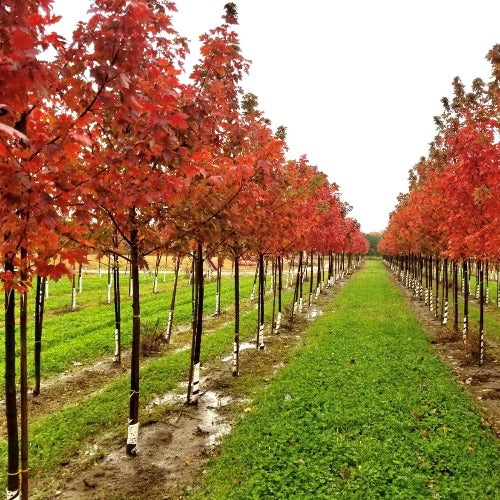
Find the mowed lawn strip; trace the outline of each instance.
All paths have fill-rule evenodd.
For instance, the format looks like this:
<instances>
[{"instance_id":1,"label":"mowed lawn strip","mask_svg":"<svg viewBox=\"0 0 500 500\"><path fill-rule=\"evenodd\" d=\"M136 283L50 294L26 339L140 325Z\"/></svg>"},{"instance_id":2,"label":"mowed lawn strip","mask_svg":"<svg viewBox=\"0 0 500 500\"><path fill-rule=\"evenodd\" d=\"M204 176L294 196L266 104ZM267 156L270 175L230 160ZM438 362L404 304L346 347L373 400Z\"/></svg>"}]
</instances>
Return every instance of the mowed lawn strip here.
<instances>
[{"instance_id":1,"label":"mowed lawn strip","mask_svg":"<svg viewBox=\"0 0 500 500\"><path fill-rule=\"evenodd\" d=\"M205 474L203 488L193 494L198 498L222 499L303 498L500 498L500 446L489 430L482 428L480 415L474 404L452 377L451 370L437 359L417 320L410 310L401 291L393 285L381 262L369 260L362 272L355 275L329 304L322 317L308 328L306 347L296 353L291 362L256 400L252 411L245 414L221 446L220 454Z\"/></svg>"},{"instance_id":2,"label":"mowed lawn strip","mask_svg":"<svg viewBox=\"0 0 500 500\"><path fill-rule=\"evenodd\" d=\"M128 412L130 377L126 375L112 380L109 384L77 404L73 404L56 412L42 417L30 423L29 451L30 455L30 469L35 476L39 472L49 473L62 461L70 459L83 450L104 432L118 432L121 428L125 439ZM164 394L174 389L177 383L187 379L190 353L190 349L167 354L160 358L143 362L141 370L141 401L142 413L140 421L144 421L145 416L144 407L156 397ZM219 355L223 355L232 351L234 332L234 321L229 321L216 330L206 335L202 343L202 365ZM256 309L242 314L240 321L241 341L248 340L256 334ZM5 440L0 440L0 468L5 469L7 458L7 446ZM283 306L285 307L293 300L293 289L288 289L283 296ZM266 322L270 321L272 306L269 297L266 301ZM228 378L232 367L228 362ZM203 390L203 379L201 383Z\"/></svg>"}]
</instances>

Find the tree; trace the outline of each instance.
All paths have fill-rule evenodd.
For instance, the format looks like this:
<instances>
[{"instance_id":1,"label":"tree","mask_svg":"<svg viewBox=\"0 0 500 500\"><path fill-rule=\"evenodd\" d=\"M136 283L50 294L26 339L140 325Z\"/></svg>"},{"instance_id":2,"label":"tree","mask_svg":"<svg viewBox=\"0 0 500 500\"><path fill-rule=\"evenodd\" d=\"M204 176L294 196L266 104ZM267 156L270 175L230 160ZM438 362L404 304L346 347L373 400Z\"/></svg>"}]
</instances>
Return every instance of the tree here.
<instances>
[{"instance_id":1,"label":"tree","mask_svg":"<svg viewBox=\"0 0 500 500\"><path fill-rule=\"evenodd\" d=\"M66 168L79 149L79 138L72 134L74 124L85 117L89 108L82 109L76 114L71 114L61 101L59 92L64 85L59 76L57 63L41 60L41 54L51 45L60 53L64 44L57 34L48 32L49 27L58 19L51 12L52 2L48 0L40 2L6 0L0 6L0 63L2 67L0 78L0 152L3 176L9 181L2 185L0 211L3 234L1 249L4 259L4 270L1 275L4 284L6 313L6 398L9 458L7 487L8 495L16 497L19 486L19 469L15 373L15 291L19 291L21 303L20 327L21 338L21 485L23 498L28 496L27 414L26 341L27 316L26 311L27 293L33 274L55 278L71 273L65 262L55 263L53 259L58 256L70 263L86 258L81 249L68 248L68 242L78 229L78 222L70 216L71 185L75 186L82 182L82 168Z\"/></svg>"},{"instance_id":2,"label":"tree","mask_svg":"<svg viewBox=\"0 0 500 500\"><path fill-rule=\"evenodd\" d=\"M131 3L118 1L96 0L90 10L91 16L87 23L79 25L74 34L74 42L68 53L65 70L75 83L68 90L67 99L76 97L85 102L95 99L94 89L99 88L100 108L93 113L93 121L78 132L92 142L82 159L87 170L93 174L93 182L82 195L78 210L89 212L97 219L108 218L129 250L133 296L133 329L130 400L127 453L135 456L138 432L139 393L140 309L139 272L145 255L163 246L172 229L164 213L178 201L181 188L189 175L181 169L187 150L182 139L187 126L187 114L181 109L178 56L185 50L185 43L178 38L172 27L168 11L175 8L170 2L141 0ZM109 251L117 251L110 246Z\"/></svg>"},{"instance_id":3,"label":"tree","mask_svg":"<svg viewBox=\"0 0 500 500\"><path fill-rule=\"evenodd\" d=\"M382 233L380 232L372 232L368 233L363 233L364 236L369 243L370 247L368 253L368 255L373 256L379 255L379 254L377 246L381 238Z\"/></svg>"}]
</instances>

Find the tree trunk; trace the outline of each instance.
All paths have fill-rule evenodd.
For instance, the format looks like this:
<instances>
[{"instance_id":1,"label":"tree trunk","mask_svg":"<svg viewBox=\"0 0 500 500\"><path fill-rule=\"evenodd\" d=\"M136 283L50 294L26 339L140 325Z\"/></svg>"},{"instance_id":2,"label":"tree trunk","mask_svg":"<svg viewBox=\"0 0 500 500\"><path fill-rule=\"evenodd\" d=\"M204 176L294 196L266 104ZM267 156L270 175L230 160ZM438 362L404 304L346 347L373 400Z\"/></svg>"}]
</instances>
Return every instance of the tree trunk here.
<instances>
[{"instance_id":1,"label":"tree trunk","mask_svg":"<svg viewBox=\"0 0 500 500\"><path fill-rule=\"evenodd\" d=\"M423 261L424 266L423 273L424 273L425 281L424 302L424 304L428 306L428 300L429 294L428 287L429 283L428 268L428 258L424 256L424 263Z\"/></svg>"},{"instance_id":2,"label":"tree trunk","mask_svg":"<svg viewBox=\"0 0 500 500\"><path fill-rule=\"evenodd\" d=\"M259 269L259 263L257 263L254 278L251 295L251 300L252 304L255 298L255 291L257 280Z\"/></svg>"},{"instance_id":3,"label":"tree trunk","mask_svg":"<svg viewBox=\"0 0 500 500\"><path fill-rule=\"evenodd\" d=\"M76 278L75 269L73 265L72 289L71 302L71 310L74 311L76 310L77 301L76 296L77 298L76 285Z\"/></svg>"},{"instance_id":4,"label":"tree trunk","mask_svg":"<svg viewBox=\"0 0 500 500\"><path fill-rule=\"evenodd\" d=\"M173 318L175 306L176 294L177 289L179 272L180 268L181 260L182 260L180 254L179 254L176 261L174 278L173 289L171 300L166 332L165 335L165 342L169 344L171 336L173 322Z\"/></svg>"},{"instance_id":5,"label":"tree trunk","mask_svg":"<svg viewBox=\"0 0 500 500\"><path fill-rule=\"evenodd\" d=\"M463 277L464 295L463 300L464 298L464 306L463 327L462 334L464 343L467 339L468 329L468 312L469 292L468 261L464 260L462 265L463 267Z\"/></svg>"},{"instance_id":6,"label":"tree trunk","mask_svg":"<svg viewBox=\"0 0 500 500\"><path fill-rule=\"evenodd\" d=\"M287 276L286 289L288 289L293 283L293 276L292 272L294 268L295 260L295 254L293 254L291 260L290 258L289 268Z\"/></svg>"},{"instance_id":7,"label":"tree trunk","mask_svg":"<svg viewBox=\"0 0 500 500\"><path fill-rule=\"evenodd\" d=\"M324 255L322 254L320 254L320 258L321 268L320 272L321 276L321 281L322 285L320 285L320 290L321 292L321 288L325 289L325 282Z\"/></svg>"},{"instance_id":8,"label":"tree trunk","mask_svg":"<svg viewBox=\"0 0 500 500\"><path fill-rule=\"evenodd\" d=\"M83 285L82 268L82 264L79 264L78 271L78 293L81 294L83 289Z\"/></svg>"},{"instance_id":9,"label":"tree trunk","mask_svg":"<svg viewBox=\"0 0 500 500\"><path fill-rule=\"evenodd\" d=\"M458 325L458 263L455 261L453 261L453 290L454 312L454 324L453 328L455 333L458 335L459 328Z\"/></svg>"},{"instance_id":10,"label":"tree trunk","mask_svg":"<svg viewBox=\"0 0 500 500\"><path fill-rule=\"evenodd\" d=\"M487 305L489 304L489 262L487 259L484 263L484 277L485 283L484 300L484 304Z\"/></svg>"},{"instance_id":11,"label":"tree trunk","mask_svg":"<svg viewBox=\"0 0 500 500\"><path fill-rule=\"evenodd\" d=\"M433 260L432 256L430 257L429 258L429 267L428 265L429 271L429 310L432 314L433 310L433 280Z\"/></svg>"},{"instance_id":12,"label":"tree trunk","mask_svg":"<svg viewBox=\"0 0 500 500\"><path fill-rule=\"evenodd\" d=\"M21 431L21 498L27 499L29 494L28 473L29 462L28 453L28 390L27 355L27 318L28 308L27 303L28 295L27 288L24 292L20 293L20 409ZM27 284L27 251L23 246L20 251L21 257L21 280L24 286Z\"/></svg>"},{"instance_id":13,"label":"tree trunk","mask_svg":"<svg viewBox=\"0 0 500 500\"><path fill-rule=\"evenodd\" d=\"M436 285L435 290L436 294L435 299L435 318L438 318L439 314L439 299L440 271L440 261L437 257L435 262L436 268Z\"/></svg>"},{"instance_id":14,"label":"tree trunk","mask_svg":"<svg viewBox=\"0 0 500 500\"><path fill-rule=\"evenodd\" d=\"M113 257L113 290L115 321L115 336L114 334L115 342L115 351L113 361L117 363L121 363L121 303L120 280L119 259L116 253Z\"/></svg>"},{"instance_id":15,"label":"tree trunk","mask_svg":"<svg viewBox=\"0 0 500 500\"><path fill-rule=\"evenodd\" d=\"M293 305L291 312L291 316L290 320L293 324L294 314L298 306L299 288L302 281L301 277L302 269L302 265L303 255L302 250L299 254L298 267L297 272L297 276L295 284L294 296Z\"/></svg>"},{"instance_id":16,"label":"tree trunk","mask_svg":"<svg viewBox=\"0 0 500 500\"><path fill-rule=\"evenodd\" d=\"M192 313L191 317L192 333L191 353L189 371L187 393L187 399L186 404L190 405L191 399L191 394L193 379L193 373L194 367L193 363L196 340L196 335L197 307L198 302L197 295L197 288L195 278L195 274L197 258L197 250L193 251L190 274L191 294Z\"/></svg>"},{"instance_id":17,"label":"tree trunk","mask_svg":"<svg viewBox=\"0 0 500 500\"><path fill-rule=\"evenodd\" d=\"M111 255L112 254L108 254L108 263L107 284L107 303L110 304L111 302L111 297L112 277L112 276Z\"/></svg>"},{"instance_id":18,"label":"tree trunk","mask_svg":"<svg viewBox=\"0 0 500 500\"><path fill-rule=\"evenodd\" d=\"M7 498L18 499L20 482L19 469L19 442L17 418L16 384L15 319L15 291L7 285L5 292L4 298L5 304L5 400L8 456L7 463ZM14 274L13 255L6 256L4 267L5 272Z\"/></svg>"},{"instance_id":19,"label":"tree trunk","mask_svg":"<svg viewBox=\"0 0 500 500\"><path fill-rule=\"evenodd\" d=\"M233 365L232 376L239 376L239 356L240 334L240 302L239 279L239 255L236 251L234 259L234 293L235 319L234 334L233 357Z\"/></svg>"},{"instance_id":20,"label":"tree trunk","mask_svg":"<svg viewBox=\"0 0 500 500\"><path fill-rule=\"evenodd\" d=\"M267 276L269 260L267 257L265 260L265 264L264 283L264 294L265 292L266 294L265 289L267 286ZM269 292L271 292L273 289L273 275L271 271L271 276Z\"/></svg>"},{"instance_id":21,"label":"tree trunk","mask_svg":"<svg viewBox=\"0 0 500 500\"><path fill-rule=\"evenodd\" d=\"M482 366L484 362L484 299L485 295L484 286L484 278L485 262L480 260L477 264L479 267L478 277L479 279L479 340L479 365Z\"/></svg>"},{"instance_id":22,"label":"tree trunk","mask_svg":"<svg viewBox=\"0 0 500 500\"><path fill-rule=\"evenodd\" d=\"M418 292L418 296L419 300L422 300L423 277L423 259L421 255L419 255L418 260Z\"/></svg>"},{"instance_id":23,"label":"tree trunk","mask_svg":"<svg viewBox=\"0 0 500 500\"><path fill-rule=\"evenodd\" d=\"M327 287L331 287L333 283L333 256L332 251L328 251L328 276Z\"/></svg>"},{"instance_id":24,"label":"tree trunk","mask_svg":"<svg viewBox=\"0 0 500 500\"><path fill-rule=\"evenodd\" d=\"M449 297L449 287L448 264L448 259L445 259L443 265L443 302L442 325L446 325L448 321Z\"/></svg>"},{"instance_id":25,"label":"tree trunk","mask_svg":"<svg viewBox=\"0 0 500 500\"><path fill-rule=\"evenodd\" d=\"M203 268L203 250L202 241L198 242L197 253L195 277L196 291L196 306L195 304L196 317L194 322L192 358L191 363L192 369L191 386L188 392L188 404L198 405L200 386L200 359L203 324L204 283Z\"/></svg>"},{"instance_id":26,"label":"tree trunk","mask_svg":"<svg viewBox=\"0 0 500 500\"><path fill-rule=\"evenodd\" d=\"M43 323L45 294L45 285L46 277L37 276L36 283L35 310L34 344L34 361L35 383L33 391L33 395L36 396L40 394L41 378L41 357L42 341Z\"/></svg>"},{"instance_id":27,"label":"tree trunk","mask_svg":"<svg viewBox=\"0 0 500 500\"><path fill-rule=\"evenodd\" d=\"M480 268L481 264L480 262L476 262L476 286L475 299L478 300L480 296Z\"/></svg>"},{"instance_id":28,"label":"tree trunk","mask_svg":"<svg viewBox=\"0 0 500 500\"><path fill-rule=\"evenodd\" d=\"M298 312L302 313L303 307L303 293L304 271L304 267L306 271L307 269L307 258L305 266L301 263L299 267L299 271L297 274L297 279L299 282L299 297Z\"/></svg>"},{"instance_id":29,"label":"tree trunk","mask_svg":"<svg viewBox=\"0 0 500 500\"><path fill-rule=\"evenodd\" d=\"M277 261L278 285L278 311L275 330L275 334L279 333L281 325L282 311L282 288L283 282L282 284L283 272L283 257L278 256Z\"/></svg>"},{"instance_id":30,"label":"tree trunk","mask_svg":"<svg viewBox=\"0 0 500 500\"><path fill-rule=\"evenodd\" d=\"M130 244L131 250L130 257L132 292L132 308L133 314L132 337L131 368L130 399L129 411L128 432L126 450L127 454L133 456L137 455L137 445L139 425L139 386L140 380L139 376L140 360L140 337L141 329L140 306L139 283L139 237L136 225L135 207L132 207L129 212L129 218L131 226L130 239Z\"/></svg>"},{"instance_id":31,"label":"tree trunk","mask_svg":"<svg viewBox=\"0 0 500 500\"><path fill-rule=\"evenodd\" d=\"M313 272L314 264L313 254L314 253L310 252L310 274L309 293L309 299L308 303L309 307L312 305L313 285L313 276L314 276Z\"/></svg>"},{"instance_id":32,"label":"tree trunk","mask_svg":"<svg viewBox=\"0 0 500 500\"><path fill-rule=\"evenodd\" d=\"M130 268L129 283L129 297L133 297L133 290L134 284L132 274L132 264L130 264ZM129 257L132 258L132 256Z\"/></svg>"},{"instance_id":33,"label":"tree trunk","mask_svg":"<svg viewBox=\"0 0 500 500\"><path fill-rule=\"evenodd\" d=\"M216 299L214 316L220 316L221 312L221 305L220 301L221 293L221 286L222 270L222 266L218 263L217 269L216 284Z\"/></svg>"},{"instance_id":34,"label":"tree trunk","mask_svg":"<svg viewBox=\"0 0 500 500\"><path fill-rule=\"evenodd\" d=\"M264 257L263 253L259 253L259 283L258 298L259 302L258 315L259 322L258 320L257 340L256 344L258 349L264 349L264 321L265 313L264 309L265 285L265 272Z\"/></svg>"},{"instance_id":35,"label":"tree trunk","mask_svg":"<svg viewBox=\"0 0 500 500\"><path fill-rule=\"evenodd\" d=\"M497 264L496 269L496 289L497 307L499 307L500 309L500 265Z\"/></svg>"},{"instance_id":36,"label":"tree trunk","mask_svg":"<svg viewBox=\"0 0 500 500\"><path fill-rule=\"evenodd\" d=\"M317 284L315 298L318 299L320 295L321 291L322 273L321 269L321 265L322 261L320 252L319 254L318 252L317 263L317 281L316 286ZM311 274L311 281L313 276Z\"/></svg>"},{"instance_id":37,"label":"tree trunk","mask_svg":"<svg viewBox=\"0 0 500 500\"><path fill-rule=\"evenodd\" d=\"M277 271L276 266L277 266L275 257L272 257L272 288L273 298L272 315L270 329L270 334L272 334L275 327L275 317L276 305L277 277L276 275Z\"/></svg>"},{"instance_id":38,"label":"tree trunk","mask_svg":"<svg viewBox=\"0 0 500 500\"><path fill-rule=\"evenodd\" d=\"M159 269L162 255L160 251L157 255L155 265L154 273L153 294L157 294L158 290L158 281Z\"/></svg>"}]
</instances>

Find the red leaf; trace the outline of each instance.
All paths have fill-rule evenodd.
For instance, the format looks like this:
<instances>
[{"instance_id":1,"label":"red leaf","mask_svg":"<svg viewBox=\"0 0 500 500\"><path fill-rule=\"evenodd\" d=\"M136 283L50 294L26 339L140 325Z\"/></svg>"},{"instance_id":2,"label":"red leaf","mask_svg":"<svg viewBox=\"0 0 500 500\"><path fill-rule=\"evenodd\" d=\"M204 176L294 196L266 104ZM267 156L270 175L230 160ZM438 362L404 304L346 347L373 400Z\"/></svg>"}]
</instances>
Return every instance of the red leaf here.
<instances>
[{"instance_id":1,"label":"red leaf","mask_svg":"<svg viewBox=\"0 0 500 500\"><path fill-rule=\"evenodd\" d=\"M29 144L29 140L27 136L15 129L14 128L2 123L0 123L0 131L1 131L5 132L11 136L21 139L24 145L28 145Z\"/></svg>"},{"instance_id":2,"label":"red leaf","mask_svg":"<svg viewBox=\"0 0 500 500\"><path fill-rule=\"evenodd\" d=\"M72 136L75 140L90 147L93 144L91 140L88 136L81 134L77 133L73 133Z\"/></svg>"}]
</instances>

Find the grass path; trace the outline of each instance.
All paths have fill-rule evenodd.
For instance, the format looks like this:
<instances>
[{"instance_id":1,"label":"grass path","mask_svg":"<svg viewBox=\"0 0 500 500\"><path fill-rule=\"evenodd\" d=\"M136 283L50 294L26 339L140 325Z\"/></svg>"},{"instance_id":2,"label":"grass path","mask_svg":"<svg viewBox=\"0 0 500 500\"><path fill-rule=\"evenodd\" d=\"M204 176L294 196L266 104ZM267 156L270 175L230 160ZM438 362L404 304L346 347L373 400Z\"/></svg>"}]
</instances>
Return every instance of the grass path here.
<instances>
[{"instance_id":1,"label":"grass path","mask_svg":"<svg viewBox=\"0 0 500 500\"><path fill-rule=\"evenodd\" d=\"M403 295L391 282L380 261L368 261L363 271L355 275L324 311L324 315L308 328L306 346L255 401L255 410L245 415L222 445L219 457L215 458L196 497L216 499L307 498L500 498L500 446L492 434L481 426L481 417L473 402L452 378L451 370L438 360Z\"/></svg>"}]
</instances>

